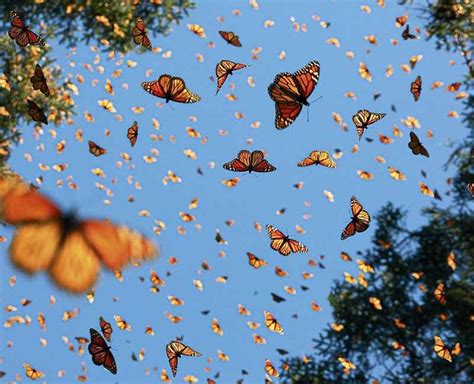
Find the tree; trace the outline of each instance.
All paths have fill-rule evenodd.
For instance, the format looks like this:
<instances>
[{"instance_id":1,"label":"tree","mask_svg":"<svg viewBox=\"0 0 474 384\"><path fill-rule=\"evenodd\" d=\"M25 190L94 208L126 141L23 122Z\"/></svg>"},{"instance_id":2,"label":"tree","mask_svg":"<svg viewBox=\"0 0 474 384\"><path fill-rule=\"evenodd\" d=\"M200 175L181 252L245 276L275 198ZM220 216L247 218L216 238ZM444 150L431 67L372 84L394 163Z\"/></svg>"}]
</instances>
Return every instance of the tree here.
<instances>
[{"instance_id":1,"label":"tree","mask_svg":"<svg viewBox=\"0 0 474 384\"><path fill-rule=\"evenodd\" d=\"M131 30L137 17L142 17L146 24L148 33L152 36L169 34L174 23L178 24L195 4L190 0L151 0L147 1L81 0L73 2L62 0L25 0L20 3L15 0L5 0L0 3L0 11L3 15L3 22L0 27L0 167L2 167L12 147L21 137L17 126L24 121L29 121L26 98L30 98L47 111L48 121L56 125L73 123L74 103L72 96L72 79L68 78L64 79L61 68L54 64L53 52L49 43L55 40L70 47L74 46L81 42L97 44L103 52L118 52L125 53L135 48L131 38ZM7 32L10 26L9 16L11 9L23 14L26 23L46 41L46 47L34 47L28 46L22 49L8 36ZM46 97L33 90L29 80L37 63L41 63L49 86L52 90L51 97Z\"/></svg>"},{"instance_id":2,"label":"tree","mask_svg":"<svg viewBox=\"0 0 474 384\"><path fill-rule=\"evenodd\" d=\"M330 383L364 383L368 382L419 383L469 383L474 381L474 335L472 331L474 319L474 236L473 200L466 184L474 182L474 98L471 94L464 103L464 122L469 130L467 138L456 147L446 164L457 166L457 175L452 179L451 194L452 205L445 210L434 206L423 211L429 223L413 231L406 229L403 223L407 213L389 203L375 217L377 227L371 248L362 255L362 259L374 268L375 273L366 273L353 284L345 280L336 282L330 293L329 300L333 310L334 324L327 328L314 339L316 352L312 359L294 357L283 361L283 382L311 384ZM471 18L474 13L473 2L465 0L437 0L418 10L427 21L426 28L431 38L436 38L437 48L460 53L466 66L465 87L471 90L474 77L474 65L471 57L474 38L474 28ZM433 353L434 336L440 336L450 351L459 341L462 351L459 356L452 356L452 364ZM444 299L433 294L441 285L445 288ZM354 363L357 369L351 369L350 363Z\"/></svg>"}]
</instances>

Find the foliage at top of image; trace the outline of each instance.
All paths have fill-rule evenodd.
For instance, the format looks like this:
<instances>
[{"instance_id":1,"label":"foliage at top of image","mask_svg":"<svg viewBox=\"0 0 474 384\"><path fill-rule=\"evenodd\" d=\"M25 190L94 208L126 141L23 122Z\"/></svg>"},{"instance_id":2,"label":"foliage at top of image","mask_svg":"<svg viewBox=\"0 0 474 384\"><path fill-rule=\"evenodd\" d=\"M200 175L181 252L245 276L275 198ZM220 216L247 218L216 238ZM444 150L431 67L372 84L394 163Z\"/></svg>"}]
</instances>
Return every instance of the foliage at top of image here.
<instances>
[{"instance_id":1,"label":"foliage at top of image","mask_svg":"<svg viewBox=\"0 0 474 384\"><path fill-rule=\"evenodd\" d=\"M52 42L73 47L80 43L93 44L99 46L103 51L125 53L135 48L130 34L137 17L142 17L146 24L149 36L165 35L171 32L173 24L178 24L194 6L194 2L187 0L151 0L147 1L81 0L73 2L62 0L27 0L20 2L13 0L5 0L0 5L0 13L4 16L0 25L0 164L7 159L12 148L22 138L17 126L24 121L29 122L27 98L32 100L45 110L49 122L57 126L63 123L71 124L74 113L73 86L70 78L65 78L60 67L54 64L55 60L51 47ZM47 42L45 47L28 46L24 48L19 47L8 35L10 24L10 13L13 10L20 13L31 30L40 35ZM48 97L32 90L30 79L38 62L42 67L52 94Z\"/></svg>"}]
</instances>

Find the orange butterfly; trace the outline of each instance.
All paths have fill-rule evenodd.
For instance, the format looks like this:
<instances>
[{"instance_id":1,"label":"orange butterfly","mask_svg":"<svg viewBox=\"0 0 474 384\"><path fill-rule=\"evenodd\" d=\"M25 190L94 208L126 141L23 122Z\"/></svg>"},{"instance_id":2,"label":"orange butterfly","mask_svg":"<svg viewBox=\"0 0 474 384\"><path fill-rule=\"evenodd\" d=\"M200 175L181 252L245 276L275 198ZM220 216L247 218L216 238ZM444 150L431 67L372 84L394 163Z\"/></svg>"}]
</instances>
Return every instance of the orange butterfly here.
<instances>
[{"instance_id":1,"label":"orange butterfly","mask_svg":"<svg viewBox=\"0 0 474 384\"><path fill-rule=\"evenodd\" d=\"M181 356L194 356L198 357L202 354L194 350L188 346L179 341L175 340L166 345L166 351L170 366L172 371L173 377L175 377L177 372L178 360Z\"/></svg>"},{"instance_id":2,"label":"orange butterfly","mask_svg":"<svg viewBox=\"0 0 474 384\"><path fill-rule=\"evenodd\" d=\"M264 260L259 258L252 253L248 252L247 253L249 265L256 269L260 268L260 267L268 265L266 264L268 263Z\"/></svg>"},{"instance_id":3,"label":"orange butterfly","mask_svg":"<svg viewBox=\"0 0 474 384\"><path fill-rule=\"evenodd\" d=\"M271 240L271 248L279 253L284 256L288 256L291 252L296 253L300 252L303 253L308 252L308 248L303 244L293 239L291 239L275 227L271 225L266 225L266 228Z\"/></svg>"},{"instance_id":4,"label":"orange butterfly","mask_svg":"<svg viewBox=\"0 0 474 384\"><path fill-rule=\"evenodd\" d=\"M364 109L358 111L355 115L352 116L353 123L355 124L359 138L360 140L364 132L364 130L368 128L368 126L376 122L387 115L384 113L374 113Z\"/></svg>"},{"instance_id":5,"label":"orange butterfly","mask_svg":"<svg viewBox=\"0 0 474 384\"><path fill-rule=\"evenodd\" d=\"M99 332L92 328L90 328L90 333L91 341L88 347L89 353L91 354L93 363L98 366L102 365L113 374L117 374L117 368L115 360L113 355L110 351L110 346L108 346L106 342Z\"/></svg>"},{"instance_id":6,"label":"orange butterfly","mask_svg":"<svg viewBox=\"0 0 474 384\"><path fill-rule=\"evenodd\" d=\"M236 35L232 32L219 31L220 36L224 39L227 43L236 47L240 47L242 46L239 39L239 36Z\"/></svg>"},{"instance_id":7,"label":"orange butterfly","mask_svg":"<svg viewBox=\"0 0 474 384\"><path fill-rule=\"evenodd\" d=\"M108 322L101 316L99 320L101 331L107 341L110 342L111 336L111 335L113 331L111 324Z\"/></svg>"},{"instance_id":8,"label":"orange butterfly","mask_svg":"<svg viewBox=\"0 0 474 384\"><path fill-rule=\"evenodd\" d=\"M141 86L142 86L144 90L157 97L165 99L167 103L171 101L183 103L193 103L197 102L201 99L199 95L193 93L187 89L184 80L178 77L174 77L163 73L157 80L150 82L142 82Z\"/></svg>"},{"instance_id":9,"label":"orange butterfly","mask_svg":"<svg viewBox=\"0 0 474 384\"><path fill-rule=\"evenodd\" d=\"M10 246L11 262L24 271L32 274L46 269L55 282L61 287L70 292L77 293L86 292L96 281L102 261L109 270L117 270L132 262L153 257L157 254L154 244L137 233L123 226L117 226L105 220L80 220L74 214L62 212L59 207L32 187L14 177L0 179L0 219L7 223L18 227Z\"/></svg>"},{"instance_id":10,"label":"orange butterfly","mask_svg":"<svg viewBox=\"0 0 474 384\"><path fill-rule=\"evenodd\" d=\"M456 343L454 347L451 351L447 348L442 340L439 336L434 336L434 352L440 357L446 360L451 363L452 361L452 355L459 355L461 351L461 348L460 343Z\"/></svg>"},{"instance_id":11,"label":"orange butterfly","mask_svg":"<svg viewBox=\"0 0 474 384\"><path fill-rule=\"evenodd\" d=\"M356 232L364 232L369 227L370 221L370 216L368 212L362 209L363 207L356 198L357 197L351 196L351 204L352 218L350 223L346 226L341 235L341 240L345 239L356 234Z\"/></svg>"},{"instance_id":12,"label":"orange butterfly","mask_svg":"<svg viewBox=\"0 0 474 384\"><path fill-rule=\"evenodd\" d=\"M217 87L216 96L225 82L228 76L233 74L233 71L243 69L249 65L244 64L236 63L229 60L221 60L216 67Z\"/></svg>"},{"instance_id":13,"label":"orange butterfly","mask_svg":"<svg viewBox=\"0 0 474 384\"><path fill-rule=\"evenodd\" d=\"M410 87L410 91L414 98L414 99L416 103L419 99L421 95L422 85L422 81L421 76L417 76L416 80L411 83Z\"/></svg>"},{"instance_id":14,"label":"orange butterfly","mask_svg":"<svg viewBox=\"0 0 474 384\"><path fill-rule=\"evenodd\" d=\"M414 132L410 132L410 141L408 144L408 146L411 150L414 155L418 155L420 154L427 157L430 157L428 152L426 148L423 146L418 137Z\"/></svg>"},{"instance_id":15,"label":"orange butterfly","mask_svg":"<svg viewBox=\"0 0 474 384\"><path fill-rule=\"evenodd\" d=\"M132 147L135 145L138 137L138 131L139 129L137 121L134 121L133 125L127 130L127 137L129 140Z\"/></svg>"},{"instance_id":16,"label":"orange butterfly","mask_svg":"<svg viewBox=\"0 0 474 384\"><path fill-rule=\"evenodd\" d=\"M151 41L150 40L146 32L145 23L144 25L143 19L139 17L136 21L135 25L132 30L132 35L134 43L138 45L141 45L147 49L152 49Z\"/></svg>"},{"instance_id":17,"label":"orange butterfly","mask_svg":"<svg viewBox=\"0 0 474 384\"><path fill-rule=\"evenodd\" d=\"M315 150L310 153L308 157L301 161L296 165L299 167L304 167L314 165L320 165L331 168L335 168L336 167L336 163L335 162L327 151L321 151Z\"/></svg>"},{"instance_id":18,"label":"orange butterfly","mask_svg":"<svg viewBox=\"0 0 474 384\"><path fill-rule=\"evenodd\" d=\"M263 173L275 171L277 169L266 160L264 158L264 154L261 150L254 151L251 153L246 150L241 150L238 154L236 158L230 162L223 164L223 168L231 171L238 172L259 172Z\"/></svg>"},{"instance_id":19,"label":"orange butterfly","mask_svg":"<svg viewBox=\"0 0 474 384\"><path fill-rule=\"evenodd\" d=\"M90 140L88 142L89 148L89 152L93 155L97 157L98 157L107 153L107 150L104 148L98 145L94 142Z\"/></svg>"},{"instance_id":20,"label":"orange butterfly","mask_svg":"<svg viewBox=\"0 0 474 384\"><path fill-rule=\"evenodd\" d=\"M25 375L29 378L33 380L36 380L44 377L45 376L44 372L41 371L34 368L29 364L25 363L23 366L25 370Z\"/></svg>"},{"instance_id":21,"label":"orange butterfly","mask_svg":"<svg viewBox=\"0 0 474 384\"><path fill-rule=\"evenodd\" d=\"M283 328L279 322L277 320L270 312L266 311L264 311L265 323L265 325L270 331L275 332L282 334L284 333Z\"/></svg>"},{"instance_id":22,"label":"orange butterfly","mask_svg":"<svg viewBox=\"0 0 474 384\"><path fill-rule=\"evenodd\" d=\"M268 88L268 92L271 98L275 103L276 112L275 125L276 129L282 129L286 128L293 123L300 113L303 105L309 106L307 99L312 93L318 82L320 69L319 62L312 61L304 67L293 74L285 72L277 74L273 82Z\"/></svg>"},{"instance_id":23,"label":"orange butterfly","mask_svg":"<svg viewBox=\"0 0 474 384\"><path fill-rule=\"evenodd\" d=\"M46 116L44 112L36 103L29 99L27 99L28 107L28 114L34 121L43 123L47 125L48 123Z\"/></svg>"},{"instance_id":24,"label":"orange butterfly","mask_svg":"<svg viewBox=\"0 0 474 384\"><path fill-rule=\"evenodd\" d=\"M44 74L40 65L36 64L34 75L30 78L30 82L32 83L34 91L35 90L40 90L44 95L49 96L50 94L49 88L46 81Z\"/></svg>"}]
</instances>

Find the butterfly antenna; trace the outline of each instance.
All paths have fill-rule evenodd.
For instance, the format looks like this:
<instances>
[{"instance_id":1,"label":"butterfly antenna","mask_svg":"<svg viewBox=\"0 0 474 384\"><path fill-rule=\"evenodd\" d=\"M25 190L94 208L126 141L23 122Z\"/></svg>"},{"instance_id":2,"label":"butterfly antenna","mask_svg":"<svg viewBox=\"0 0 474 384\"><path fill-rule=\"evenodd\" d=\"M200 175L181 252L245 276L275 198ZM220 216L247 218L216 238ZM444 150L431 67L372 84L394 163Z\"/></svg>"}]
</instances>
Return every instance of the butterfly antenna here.
<instances>
[{"instance_id":1,"label":"butterfly antenna","mask_svg":"<svg viewBox=\"0 0 474 384\"><path fill-rule=\"evenodd\" d=\"M321 96L319 97L314 100L309 102L309 104L311 104L321 99L323 96Z\"/></svg>"},{"instance_id":2,"label":"butterfly antenna","mask_svg":"<svg viewBox=\"0 0 474 384\"><path fill-rule=\"evenodd\" d=\"M308 106L307 111L307 123L309 123L309 117L310 109Z\"/></svg>"}]
</instances>

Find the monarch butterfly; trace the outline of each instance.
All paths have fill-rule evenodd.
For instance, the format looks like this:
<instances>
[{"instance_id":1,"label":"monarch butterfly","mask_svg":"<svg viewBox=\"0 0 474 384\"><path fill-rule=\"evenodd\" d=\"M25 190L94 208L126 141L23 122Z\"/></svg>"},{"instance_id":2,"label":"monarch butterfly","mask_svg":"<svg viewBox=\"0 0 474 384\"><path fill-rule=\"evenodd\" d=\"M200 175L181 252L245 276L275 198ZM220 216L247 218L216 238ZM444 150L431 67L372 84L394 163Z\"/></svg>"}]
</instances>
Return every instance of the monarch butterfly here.
<instances>
[{"instance_id":1,"label":"monarch butterfly","mask_svg":"<svg viewBox=\"0 0 474 384\"><path fill-rule=\"evenodd\" d=\"M271 376L275 377L279 377L279 373L275 368L272 363L269 359L266 359L265 362L265 371Z\"/></svg>"},{"instance_id":2,"label":"monarch butterfly","mask_svg":"<svg viewBox=\"0 0 474 384\"><path fill-rule=\"evenodd\" d=\"M88 346L88 350L92 357L93 363L98 366L102 366L113 374L115 375L117 372L117 368L115 360L113 355L110 351L110 346L108 346L106 342L99 332L92 328L90 328L90 334L91 340Z\"/></svg>"},{"instance_id":3,"label":"monarch butterfly","mask_svg":"<svg viewBox=\"0 0 474 384\"><path fill-rule=\"evenodd\" d=\"M43 111L36 103L29 99L27 99L28 107L28 114L34 121L43 123L47 125L48 123L45 113Z\"/></svg>"},{"instance_id":4,"label":"monarch butterfly","mask_svg":"<svg viewBox=\"0 0 474 384\"><path fill-rule=\"evenodd\" d=\"M201 99L199 95L193 93L187 89L184 80L178 77L174 77L163 73L157 80L150 82L142 82L143 89L154 96L165 99L167 103L171 101L183 103L193 103L197 102Z\"/></svg>"},{"instance_id":5,"label":"monarch butterfly","mask_svg":"<svg viewBox=\"0 0 474 384\"><path fill-rule=\"evenodd\" d=\"M139 129L137 121L134 121L133 125L127 130L127 137L129 140L132 147L135 145L138 137L138 131Z\"/></svg>"},{"instance_id":6,"label":"monarch butterfly","mask_svg":"<svg viewBox=\"0 0 474 384\"><path fill-rule=\"evenodd\" d=\"M402 181L407 179L405 174L402 172L398 170L393 167L389 166L388 168L390 176L395 180L400 181L398 180L402 180Z\"/></svg>"},{"instance_id":7,"label":"monarch butterfly","mask_svg":"<svg viewBox=\"0 0 474 384\"><path fill-rule=\"evenodd\" d=\"M448 348L447 348L442 340L439 336L434 336L434 352L440 357L446 360L451 363L452 361L452 355L457 355L461 352L461 348L460 343L456 343L454 347L450 352Z\"/></svg>"},{"instance_id":8,"label":"monarch butterfly","mask_svg":"<svg viewBox=\"0 0 474 384\"><path fill-rule=\"evenodd\" d=\"M252 253L248 252L247 253L249 265L256 269L260 268L260 267L268 265L266 264L268 263L264 260L259 258Z\"/></svg>"},{"instance_id":9,"label":"monarch butterfly","mask_svg":"<svg viewBox=\"0 0 474 384\"><path fill-rule=\"evenodd\" d=\"M440 282L436 287L433 293L433 294L435 298L440 304L445 305L447 301L445 296L446 292L444 283Z\"/></svg>"},{"instance_id":10,"label":"monarch butterfly","mask_svg":"<svg viewBox=\"0 0 474 384\"><path fill-rule=\"evenodd\" d=\"M261 150L254 151L251 153L246 150L241 150L235 159L227 163L223 164L223 168L231 171L238 172L264 172L271 172L276 170L276 168L264 159L264 154Z\"/></svg>"},{"instance_id":11,"label":"monarch butterfly","mask_svg":"<svg viewBox=\"0 0 474 384\"><path fill-rule=\"evenodd\" d=\"M166 352L172 372L174 378L177 372L178 360L181 356L194 356L198 357L202 354L194 350L188 346L179 341L175 340L166 345Z\"/></svg>"},{"instance_id":12,"label":"monarch butterfly","mask_svg":"<svg viewBox=\"0 0 474 384\"><path fill-rule=\"evenodd\" d=\"M320 69L319 62L312 61L304 67L293 74L285 72L277 74L273 82L268 88L268 92L271 98L275 103L276 112L275 125L276 129L282 129L286 128L293 123L300 113L303 105L309 106L307 99L312 93L318 82Z\"/></svg>"},{"instance_id":13,"label":"monarch butterfly","mask_svg":"<svg viewBox=\"0 0 474 384\"><path fill-rule=\"evenodd\" d=\"M33 368L30 364L25 363L23 366L25 370L25 375L29 378L33 380L36 380L44 377L45 376L44 372L41 371Z\"/></svg>"},{"instance_id":14,"label":"monarch butterfly","mask_svg":"<svg viewBox=\"0 0 474 384\"><path fill-rule=\"evenodd\" d=\"M151 42L146 32L145 24L144 23L143 19L139 17L136 21L135 25L132 30L132 34L133 40L136 45L141 45L145 48L151 50L152 48Z\"/></svg>"},{"instance_id":15,"label":"monarch butterfly","mask_svg":"<svg viewBox=\"0 0 474 384\"><path fill-rule=\"evenodd\" d=\"M101 331L107 341L110 342L111 338L111 335L113 331L111 324L108 322L101 316L99 319L99 320Z\"/></svg>"},{"instance_id":16,"label":"monarch butterfly","mask_svg":"<svg viewBox=\"0 0 474 384\"><path fill-rule=\"evenodd\" d=\"M417 36L410 33L409 27L408 23L406 27L403 31L401 36L404 40L413 39L417 39Z\"/></svg>"},{"instance_id":17,"label":"monarch butterfly","mask_svg":"<svg viewBox=\"0 0 474 384\"><path fill-rule=\"evenodd\" d=\"M30 82L32 83L34 91L35 90L40 90L44 95L49 96L50 94L49 88L46 81L44 74L40 65L36 64L34 75L30 78Z\"/></svg>"},{"instance_id":18,"label":"monarch butterfly","mask_svg":"<svg viewBox=\"0 0 474 384\"><path fill-rule=\"evenodd\" d=\"M109 270L117 270L131 262L154 257L156 253L155 246L147 239L125 227L119 227L105 220L79 220L74 214L62 212L59 207L32 187L24 183L17 178L0 178L0 219L9 224L19 226L10 246L11 261L19 268L31 274L44 270L48 271L53 280L61 287L70 292L77 293L85 292L95 283L102 261Z\"/></svg>"},{"instance_id":19,"label":"monarch butterfly","mask_svg":"<svg viewBox=\"0 0 474 384\"><path fill-rule=\"evenodd\" d=\"M11 26L8 32L10 38L16 41L17 44L21 47L26 47L28 44L33 45L44 46L45 44L44 40L35 33L30 30L25 24L23 18L19 14L14 11L10 11Z\"/></svg>"},{"instance_id":20,"label":"monarch butterfly","mask_svg":"<svg viewBox=\"0 0 474 384\"><path fill-rule=\"evenodd\" d=\"M428 152L426 148L423 146L418 137L414 132L410 132L410 141L408 144L408 146L411 150L414 155L418 155L420 154L427 157L430 157Z\"/></svg>"},{"instance_id":21,"label":"monarch butterfly","mask_svg":"<svg viewBox=\"0 0 474 384\"><path fill-rule=\"evenodd\" d=\"M361 78L362 78L370 82L372 81L372 75L366 64L363 62L359 62L359 65L358 72Z\"/></svg>"},{"instance_id":22,"label":"monarch butterfly","mask_svg":"<svg viewBox=\"0 0 474 384\"><path fill-rule=\"evenodd\" d=\"M225 82L228 76L233 74L233 71L243 69L249 65L244 64L236 63L229 60L221 60L216 66L217 87L216 96Z\"/></svg>"},{"instance_id":23,"label":"monarch butterfly","mask_svg":"<svg viewBox=\"0 0 474 384\"><path fill-rule=\"evenodd\" d=\"M351 221L347 225L342 232L341 236L341 240L345 239L356 234L356 232L364 232L369 227L370 221L370 217L369 213L365 210L363 210L363 206L359 202L356 197L352 196L351 199L351 205L352 217Z\"/></svg>"},{"instance_id":24,"label":"monarch butterfly","mask_svg":"<svg viewBox=\"0 0 474 384\"><path fill-rule=\"evenodd\" d=\"M214 318L211 324L211 328L213 332L221 336L223 336L224 332L220 325L219 324L218 320L215 318Z\"/></svg>"},{"instance_id":25,"label":"monarch butterfly","mask_svg":"<svg viewBox=\"0 0 474 384\"><path fill-rule=\"evenodd\" d=\"M321 151L315 150L310 153L308 157L301 161L296 165L299 167L304 167L312 165L320 165L331 168L335 168L336 166L336 162L331 158L330 154L326 151Z\"/></svg>"},{"instance_id":26,"label":"monarch butterfly","mask_svg":"<svg viewBox=\"0 0 474 384\"><path fill-rule=\"evenodd\" d=\"M107 154L107 150L104 148L98 145L94 142L90 140L88 142L89 148L89 152L93 155L97 157L101 156L102 155Z\"/></svg>"},{"instance_id":27,"label":"monarch butterfly","mask_svg":"<svg viewBox=\"0 0 474 384\"><path fill-rule=\"evenodd\" d=\"M201 38L205 38L206 36L205 32L203 27L197 24L188 24L187 26L188 30L192 32Z\"/></svg>"},{"instance_id":28,"label":"monarch butterfly","mask_svg":"<svg viewBox=\"0 0 474 384\"><path fill-rule=\"evenodd\" d=\"M414 98L414 99L416 103L419 99L421 95L422 85L422 80L421 76L417 76L416 80L411 83L410 87L410 91Z\"/></svg>"},{"instance_id":29,"label":"monarch butterfly","mask_svg":"<svg viewBox=\"0 0 474 384\"><path fill-rule=\"evenodd\" d=\"M284 256L288 256L291 252L295 253L299 252L303 253L308 252L308 248L303 244L293 239L291 239L275 227L271 225L266 225L266 228L271 240L271 248L279 253Z\"/></svg>"},{"instance_id":30,"label":"monarch butterfly","mask_svg":"<svg viewBox=\"0 0 474 384\"><path fill-rule=\"evenodd\" d=\"M265 323L265 325L270 331L282 334L284 334L283 328L279 322L277 320L270 312L266 311L264 311Z\"/></svg>"},{"instance_id":31,"label":"monarch butterfly","mask_svg":"<svg viewBox=\"0 0 474 384\"><path fill-rule=\"evenodd\" d=\"M114 318L117 326L122 330L131 331L132 329L131 324L124 320L121 316L117 315L114 315Z\"/></svg>"},{"instance_id":32,"label":"monarch butterfly","mask_svg":"<svg viewBox=\"0 0 474 384\"><path fill-rule=\"evenodd\" d=\"M368 128L368 126L376 122L386 116L386 113L374 113L364 109L358 111L355 115L352 116L353 123L355 124L359 138L360 140L364 132L364 130Z\"/></svg>"},{"instance_id":33,"label":"monarch butterfly","mask_svg":"<svg viewBox=\"0 0 474 384\"><path fill-rule=\"evenodd\" d=\"M224 39L227 43L236 47L240 47L242 46L238 36L233 33L234 32L219 31L220 36Z\"/></svg>"}]
</instances>

